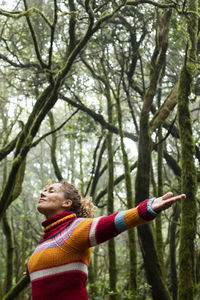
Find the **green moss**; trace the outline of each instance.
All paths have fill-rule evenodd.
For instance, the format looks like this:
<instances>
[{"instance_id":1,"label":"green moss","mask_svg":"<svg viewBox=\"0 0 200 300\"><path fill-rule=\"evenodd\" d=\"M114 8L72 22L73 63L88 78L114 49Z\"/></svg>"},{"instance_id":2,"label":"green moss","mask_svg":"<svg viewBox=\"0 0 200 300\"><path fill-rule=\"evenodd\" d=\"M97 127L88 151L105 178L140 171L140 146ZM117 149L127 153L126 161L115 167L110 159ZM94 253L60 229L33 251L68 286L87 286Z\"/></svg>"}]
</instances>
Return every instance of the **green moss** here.
<instances>
[{"instance_id":1,"label":"green moss","mask_svg":"<svg viewBox=\"0 0 200 300\"><path fill-rule=\"evenodd\" d=\"M194 161L194 145L192 133L192 124L189 105L189 99L192 83L192 76L193 68L192 63L185 63L181 71L180 75L178 93L178 112L179 128L181 144L181 155L182 177L182 192L186 193L187 197L181 204L181 226L180 237L179 260L180 271L179 272L179 277L178 300L189 300L193 299L194 293L194 243L196 232L196 192L197 184L196 171Z\"/></svg>"}]
</instances>

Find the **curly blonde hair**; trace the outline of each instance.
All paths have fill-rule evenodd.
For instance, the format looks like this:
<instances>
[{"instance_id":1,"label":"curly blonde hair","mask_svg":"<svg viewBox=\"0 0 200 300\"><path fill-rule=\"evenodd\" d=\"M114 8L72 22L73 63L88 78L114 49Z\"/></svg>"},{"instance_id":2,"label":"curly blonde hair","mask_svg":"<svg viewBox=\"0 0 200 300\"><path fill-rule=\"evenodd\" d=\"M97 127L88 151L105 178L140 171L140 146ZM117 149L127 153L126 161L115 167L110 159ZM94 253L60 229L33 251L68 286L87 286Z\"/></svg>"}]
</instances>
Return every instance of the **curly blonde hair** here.
<instances>
[{"instance_id":1,"label":"curly blonde hair","mask_svg":"<svg viewBox=\"0 0 200 300\"><path fill-rule=\"evenodd\" d=\"M77 216L78 217L89 218L93 218L94 216L95 208L96 208L89 197L86 197L82 198L81 195L78 190L75 186L65 181L60 181L62 192L63 190L65 199L69 199L72 200L72 206L70 207L70 211L73 211Z\"/></svg>"}]
</instances>

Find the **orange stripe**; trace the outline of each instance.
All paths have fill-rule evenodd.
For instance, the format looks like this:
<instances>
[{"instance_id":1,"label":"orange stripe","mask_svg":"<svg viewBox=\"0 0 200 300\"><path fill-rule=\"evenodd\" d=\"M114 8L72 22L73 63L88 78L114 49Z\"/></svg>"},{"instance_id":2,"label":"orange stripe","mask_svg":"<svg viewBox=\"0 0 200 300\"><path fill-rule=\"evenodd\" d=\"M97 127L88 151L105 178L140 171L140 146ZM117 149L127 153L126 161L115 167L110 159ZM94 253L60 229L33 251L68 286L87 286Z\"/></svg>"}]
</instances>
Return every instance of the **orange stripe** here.
<instances>
[{"instance_id":1,"label":"orange stripe","mask_svg":"<svg viewBox=\"0 0 200 300\"><path fill-rule=\"evenodd\" d=\"M69 215L68 215L64 217L61 219L60 219L49 225L44 228L44 232L46 232L50 229L54 227L56 225L57 225L62 222L66 220L67 219L74 217L76 217L76 214L71 214Z\"/></svg>"},{"instance_id":2,"label":"orange stripe","mask_svg":"<svg viewBox=\"0 0 200 300\"><path fill-rule=\"evenodd\" d=\"M77 252L72 248L68 245L65 244L60 247L44 249L44 250L34 253L31 257L28 263L28 269L29 273L39 270L51 267L55 267L61 265L73 262L74 261L82 261L87 265L89 264L91 255L91 249L88 248L84 250L86 251Z\"/></svg>"},{"instance_id":3,"label":"orange stripe","mask_svg":"<svg viewBox=\"0 0 200 300\"><path fill-rule=\"evenodd\" d=\"M146 221L139 216L137 207L129 210L128 209L124 216L124 218L126 226L130 228L133 227L146 223L148 222Z\"/></svg>"}]
</instances>

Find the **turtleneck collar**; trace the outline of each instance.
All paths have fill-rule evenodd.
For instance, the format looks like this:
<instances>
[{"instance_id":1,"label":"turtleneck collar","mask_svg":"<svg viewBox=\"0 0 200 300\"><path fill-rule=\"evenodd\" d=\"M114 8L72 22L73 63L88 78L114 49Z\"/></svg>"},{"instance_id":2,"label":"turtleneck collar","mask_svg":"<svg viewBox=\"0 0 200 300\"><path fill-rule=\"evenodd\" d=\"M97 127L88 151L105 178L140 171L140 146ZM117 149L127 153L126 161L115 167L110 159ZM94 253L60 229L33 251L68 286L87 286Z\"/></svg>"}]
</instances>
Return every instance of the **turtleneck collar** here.
<instances>
[{"instance_id":1,"label":"turtleneck collar","mask_svg":"<svg viewBox=\"0 0 200 300\"><path fill-rule=\"evenodd\" d=\"M45 233L61 224L67 220L68 219L75 218L76 216L76 214L70 211L66 211L66 212L59 213L49 218L42 222L42 226L44 227L44 231Z\"/></svg>"}]
</instances>

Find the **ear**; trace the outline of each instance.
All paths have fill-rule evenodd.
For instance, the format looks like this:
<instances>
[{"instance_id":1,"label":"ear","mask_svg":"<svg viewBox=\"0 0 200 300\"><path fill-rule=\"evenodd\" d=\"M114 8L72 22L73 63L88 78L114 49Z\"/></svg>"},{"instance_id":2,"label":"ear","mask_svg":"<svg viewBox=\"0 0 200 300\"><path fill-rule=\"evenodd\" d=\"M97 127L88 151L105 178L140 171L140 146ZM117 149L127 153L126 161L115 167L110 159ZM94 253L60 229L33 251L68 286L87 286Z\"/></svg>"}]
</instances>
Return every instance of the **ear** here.
<instances>
[{"instance_id":1,"label":"ear","mask_svg":"<svg viewBox=\"0 0 200 300\"><path fill-rule=\"evenodd\" d=\"M62 207L65 208L70 208L72 204L72 200L68 199L64 200L62 203Z\"/></svg>"}]
</instances>

